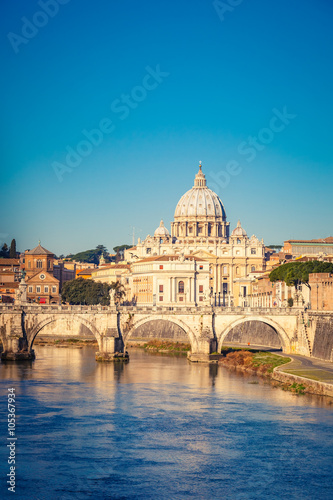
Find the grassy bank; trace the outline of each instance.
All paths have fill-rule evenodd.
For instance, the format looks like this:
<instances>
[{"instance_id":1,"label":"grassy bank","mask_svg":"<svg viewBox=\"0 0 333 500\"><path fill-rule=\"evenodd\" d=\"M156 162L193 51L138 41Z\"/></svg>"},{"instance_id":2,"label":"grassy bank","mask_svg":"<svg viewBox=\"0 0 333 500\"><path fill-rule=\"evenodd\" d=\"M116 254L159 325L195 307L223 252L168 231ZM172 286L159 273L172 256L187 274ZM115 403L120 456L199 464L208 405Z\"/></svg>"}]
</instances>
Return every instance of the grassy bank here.
<instances>
[{"instance_id":1,"label":"grassy bank","mask_svg":"<svg viewBox=\"0 0 333 500\"><path fill-rule=\"evenodd\" d=\"M269 378L273 387L279 387L297 394L302 394L314 392L310 384L287 383L281 383L272 379L274 368L285 364L291 361L291 359L286 357L282 357L266 351L247 350L227 348L221 351L224 355L219 362L224 366L251 374Z\"/></svg>"},{"instance_id":2,"label":"grassy bank","mask_svg":"<svg viewBox=\"0 0 333 500\"><path fill-rule=\"evenodd\" d=\"M97 341L95 340L86 340L74 338L55 339L57 340L51 339L41 338L34 341L34 345L47 346L59 346L63 347L78 346L93 346L98 345Z\"/></svg>"},{"instance_id":3,"label":"grassy bank","mask_svg":"<svg viewBox=\"0 0 333 500\"><path fill-rule=\"evenodd\" d=\"M152 340L137 347L142 348L147 351L153 352L166 353L170 353L185 354L191 350L191 345L187 343L155 340Z\"/></svg>"}]
</instances>

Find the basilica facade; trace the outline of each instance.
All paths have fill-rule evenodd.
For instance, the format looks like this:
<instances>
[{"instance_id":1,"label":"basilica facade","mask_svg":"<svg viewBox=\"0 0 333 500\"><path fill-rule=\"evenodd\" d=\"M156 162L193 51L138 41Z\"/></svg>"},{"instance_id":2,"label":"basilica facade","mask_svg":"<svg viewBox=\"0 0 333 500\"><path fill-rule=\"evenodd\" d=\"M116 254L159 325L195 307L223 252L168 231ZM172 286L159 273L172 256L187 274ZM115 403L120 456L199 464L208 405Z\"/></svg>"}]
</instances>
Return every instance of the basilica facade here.
<instances>
[{"instance_id":1,"label":"basilica facade","mask_svg":"<svg viewBox=\"0 0 333 500\"><path fill-rule=\"evenodd\" d=\"M208 289L204 291L211 296L213 301L221 305L246 305L248 297L251 293L251 283L256 275L262 273L265 269L265 248L263 240L259 241L255 234L249 238L240 221L230 234L230 226L223 203L217 194L207 187L206 179L200 163L199 170L194 179L194 186L181 197L176 207L170 233L162 221L153 236L149 235L143 240L138 239L137 245L125 251L125 258L129 263L140 262L153 257L180 255L184 258L192 257L209 262L209 272Z\"/></svg>"}]
</instances>

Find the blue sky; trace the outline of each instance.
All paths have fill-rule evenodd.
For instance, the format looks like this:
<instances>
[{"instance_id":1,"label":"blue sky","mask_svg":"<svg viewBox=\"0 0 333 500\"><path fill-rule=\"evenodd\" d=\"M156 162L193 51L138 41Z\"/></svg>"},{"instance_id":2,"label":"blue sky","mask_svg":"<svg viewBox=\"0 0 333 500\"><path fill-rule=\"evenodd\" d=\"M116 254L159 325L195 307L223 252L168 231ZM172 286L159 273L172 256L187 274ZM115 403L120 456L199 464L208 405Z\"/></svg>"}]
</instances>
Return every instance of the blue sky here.
<instances>
[{"instance_id":1,"label":"blue sky","mask_svg":"<svg viewBox=\"0 0 333 500\"><path fill-rule=\"evenodd\" d=\"M332 27L333 4L328 0L227 0L219 3L203 0L91 1L69 0L31 2L6 0L1 3L0 27L2 68L1 79L1 243L16 238L18 249L34 248L40 239L45 247L59 254L80 251L103 243L110 251L114 245L132 242L132 227L136 227L136 238L152 234L162 218L169 229L178 199L191 187L201 159L209 186L222 198L232 228L239 218L250 236L255 234L267 244L280 243L287 239L318 238L333 235L332 219L333 199L332 195L333 37ZM72 150L81 152L74 165L65 157Z\"/></svg>"}]
</instances>

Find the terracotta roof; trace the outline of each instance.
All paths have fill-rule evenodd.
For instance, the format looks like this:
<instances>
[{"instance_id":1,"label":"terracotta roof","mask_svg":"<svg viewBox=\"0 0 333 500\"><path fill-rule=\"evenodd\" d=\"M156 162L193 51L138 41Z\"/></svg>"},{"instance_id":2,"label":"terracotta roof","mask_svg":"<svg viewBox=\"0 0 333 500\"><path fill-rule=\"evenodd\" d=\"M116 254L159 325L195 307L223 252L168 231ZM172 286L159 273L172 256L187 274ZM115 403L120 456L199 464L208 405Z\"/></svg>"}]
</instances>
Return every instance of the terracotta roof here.
<instances>
[{"instance_id":1,"label":"terracotta roof","mask_svg":"<svg viewBox=\"0 0 333 500\"><path fill-rule=\"evenodd\" d=\"M7 265L11 265L9 266L15 265L19 265L19 259L4 258L0 258L0 266Z\"/></svg>"},{"instance_id":2,"label":"terracotta roof","mask_svg":"<svg viewBox=\"0 0 333 500\"><path fill-rule=\"evenodd\" d=\"M54 255L54 254L43 247L42 247L39 242L38 246L31 250L26 252L27 254L32 255Z\"/></svg>"},{"instance_id":3,"label":"terracotta roof","mask_svg":"<svg viewBox=\"0 0 333 500\"><path fill-rule=\"evenodd\" d=\"M303 243L312 244L310 243L332 244L333 242L333 237L332 236L322 239L303 240L288 240L283 243Z\"/></svg>"},{"instance_id":4,"label":"terracotta roof","mask_svg":"<svg viewBox=\"0 0 333 500\"><path fill-rule=\"evenodd\" d=\"M82 270L78 272L77 271L77 275L81 275L80 274L84 275L88 275L90 274L91 276L93 269L89 268L86 268Z\"/></svg>"}]
</instances>

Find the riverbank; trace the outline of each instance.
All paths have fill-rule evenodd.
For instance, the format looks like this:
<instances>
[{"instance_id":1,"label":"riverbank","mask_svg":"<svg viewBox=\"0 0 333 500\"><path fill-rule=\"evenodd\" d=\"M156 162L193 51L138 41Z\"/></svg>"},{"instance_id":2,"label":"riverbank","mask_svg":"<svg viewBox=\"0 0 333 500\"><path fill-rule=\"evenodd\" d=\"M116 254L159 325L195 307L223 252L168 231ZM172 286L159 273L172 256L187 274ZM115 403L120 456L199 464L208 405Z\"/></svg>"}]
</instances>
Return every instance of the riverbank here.
<instances>
[{"instance_id":1,"label":"riverbank","mask_svg":"<svg viewBox=\"0 0 333 500\"><path fill-rule=\"evenodd\" d=\"M55 339L51 339L41 338L34 341L34 346L45 346L63 348L75 347L76 348L81 348L85 346L98 346L97 340L88 340L73 338Z\"/></svg>"},{"instance_id":2,"label":"riverbank","mask_svg":"<svg viewBox=\"0 0 333 500\"><path fill-rule=\"evenodd\" d=\"M273 387L279 387L297 394L317 394L317 395L333 397L333 385L317 380L298 376L286 370L287 367L291 366L293 362L292 358L271 353L266 351L246 350L241 349L225 348L222 352L222 356L219 360L219 364L225 367L253 375L257 375L268 379Z\"/></svg>"},{"instance_id":3,"label":"riverbank","mask_svg":"<svg viewBox=\"0 0 333 500\"><path fill-rule=\"evenodd\" d=\"M187 353L191 351L191 345L188 343L154 340L146 342L142 342L133 344L129 343L127 347L134 347L143 349L148 352L160 353L169 354L174 354L187 355Z\"/></svg>"}]
</instances>

